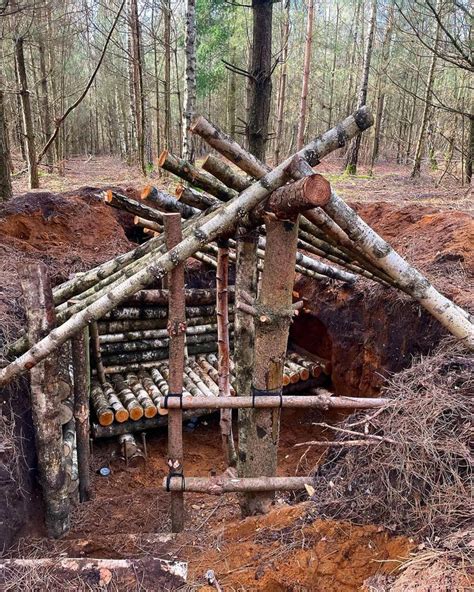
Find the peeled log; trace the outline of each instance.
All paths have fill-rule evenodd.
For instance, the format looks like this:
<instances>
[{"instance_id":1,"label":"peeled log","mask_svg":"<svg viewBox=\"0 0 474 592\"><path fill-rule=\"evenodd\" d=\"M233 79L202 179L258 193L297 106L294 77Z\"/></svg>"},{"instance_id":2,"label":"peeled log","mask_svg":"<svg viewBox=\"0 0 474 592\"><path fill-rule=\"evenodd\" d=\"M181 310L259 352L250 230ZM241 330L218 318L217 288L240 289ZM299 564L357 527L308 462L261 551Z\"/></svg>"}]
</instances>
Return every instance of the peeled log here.
<instances>
[{"instance_id":1,"label":"peeled log","mask_svg":"<svg viewBox=\"0 0 474 592\"><path fill-rule=\"evenodd\" d=\"M0 388L33 367L93 320L97 320L116 307L128 297L147 286L199 251L204 244L211 242L220 236L227 236L236 225L240 217L246 214L271 193L286 182L286 169L291 159L288 159L238 196L211 213L200 218L188 227L186 237L175 247L166 253L155 256L135 273L113 288L85 308L76 313L31 348L0 371ZM316 161L340 146L341 135L346 139L350 139L372 124L372 118L366 107L362 109L307 145L299 154L303 157Z\"/></svg>"},{"instance_id":2,"label":"peeled log","mask_svg":"<svg viewBox=\"0 0 474 592\"><path fill-rule=\"evenodd\" d=\"M28 573L34 573L38 581L47 581L53 579L57 582L61 582L61 589L92 589L97 587L101 589L130 590L176 590L186 583L187 575L187 563L154 558L128 559L110 559L72 558L7 559L0 560L0 583L10 582L13 575L18 580L25 581Z\"/></svg>"},{"instance_id":3,"label":"peeled log","mask_svg":"<svg viewBox=\"0 0 474 592\"><path fill-rule=\"evenodd\" d=\"M193 185L202 189L212 195L225 202L235 198L238 194L213 177L204 173L193 165L184 160L179 158L164 150L159 157L158 162L158 166L184 179Z\"/></svg>"}]
</instances>

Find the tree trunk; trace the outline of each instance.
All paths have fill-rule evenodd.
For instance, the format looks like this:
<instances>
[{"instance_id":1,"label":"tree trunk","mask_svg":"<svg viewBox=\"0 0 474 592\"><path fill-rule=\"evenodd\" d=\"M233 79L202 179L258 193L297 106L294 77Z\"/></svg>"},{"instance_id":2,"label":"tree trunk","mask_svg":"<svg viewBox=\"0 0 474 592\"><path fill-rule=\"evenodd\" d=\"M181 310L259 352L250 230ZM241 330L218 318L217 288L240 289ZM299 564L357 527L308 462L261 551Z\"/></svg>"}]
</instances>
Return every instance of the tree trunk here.
<instances>
[{"instance_id":1,"label":"tree trunk","mask_svg":"<svg viewBox=\"0 0 474 592\"><path fill-rule=\"evenodd\" d=\"M44 40L42 37L39 44L40 71L41 75L41 107L43 119L43 125L44 141L46 142L51 135L52 131L52 122L50 104L48 82L48 77L45 53ZM47 163L49 172L52 172L54 163L53 152L48 150L47 157Z\"/></svg>"},{"instance_id":2,"label":"tree trunk","mask_svg":"<svg viewBox=\"0 0 474 592\"><path fill-rule=\"evenodd\" d=\"M391 4L390 10L383 40L377 84L377 105L375 118L374 135L369 167L369 175L372 176L373 172L373 168L379 153L379 149L382 123L384 112L385 97L387 81L387 72L389 64L391 49L391 42L393 26L395 4Z\"/></svg>"},{"instance_id":3,"label":"tree trunk","mask_svg":"<svg viewBox=\"0 0 474 592\"><path fill-rule=\"evenodd\" d=\"M275 141L274 160L275 165L279 164L283 138L284 128L283 121L285 110L285 106L287 79L287 72L288 50L290 27L290 2L287 0L285 8L284 6L285 14L284 21L282 26L281 55L281 63L282 63L279 82L277 103ZM232 137L236 134L231 134Z\"/></svg>"},{"instance_id":4,"label":"tree trunk","mask_svg":"<svg viewBox=\"0 0 474 592\"><path fill-rule=\"evenodd\" d=\"M304 135L306 123L307 107L307 99L310 73L312 49L313 31L314 7L314 0L308 0L308 11L306 31L306 37L304 57L303 74L301 95L300 104L300 110L298 123L297 142L297 150L300 151L304 144Z\"/></svg>"},{"instance_id":5,"label":"tree trunk","mask_svg":"<svg viewBox=\"0 0 474 592\"><path fill-rule=\"evenodd\" d=\"M336 20L335 27L334 48L334 52L332 65L331 69L330 86L329 110L328 121L328 127L331 127L332 123L334 107L334 93L335 75L337 62L338 50L337 46L338 40L339 26L340 6L338 2L336 2Z\"/></svg>"},{"instance_id":6,"label":"tree trunk","mask_svg":"<svg viewBox=\"0 0 474 592\"><path fill-rule=\"evenodd\" d=\"M420 124L412 171L411 172L411 177L414 178L420 176L421 168L421 161L423 152L426 130L430 111L432 106L431 101L433 92L434 80L437 58L437 51L441 34L441 28L439 22L436 23L436 31L433 50L426 86L426 90L424 98L423 112ZM438 0L438 7L440 4L440 0Z\"/></svg>"},{"instance_id":7,"label":"tree trunk","mask_svg":"<svg viewBox=\"0 0 474 592\"><path fill-rule=\"evenodd\" d=\"M263 322L261 315L256 323L255 346L255 356L252 385L252 396L258 391L269 395L281 392L283 370L287 346L289 327L292 315L292 297L295 269L295 258L297 247L298 223L269 220L266 224L267 241L259 305L265 311L264 318L268 318L270 322ZM280 416L280 409L276 408L271 410L253 410L248 412L245 424L241 426L239 441L239 477L272 477L276 475ZM273 499L273 493L249 493L244 496L241 506L244 516L267 512Z\"/></svg>"},{"instance_id":8,"label":"tree trunk","mask_svg":"<svg viewBox=\"0 0 474 592\"><path fill-rule=\"evenodd\" d=\"M0 90L0 203L6 201L12 197L12 189L10 171L11 165L10 156L7 127L5 118L4 101L4 95L2 90Z\"/></svg>"},{"instance_id":9,"label":"tree trunk","mask_svg":"<svg viewBox=\"0 0 474 592\"><path fill-rule=\"evenodd\" d=\"M59 416L61 403L58 385L58 356L51 356L46 360L30 369L31 407L35 432L39 476L46 510L46 524L49 536L57 538L63 535L69 528L69 505L63 449L62 430ZM21 280L28 324L28 338L31 346L48 335L55 325L54 305L46 266L42 263L24 265Z\"/></svg>"},{"instance_id":10,"label":"tree trunk","mask_svg":"<svg viewBox=\"0 0 474 592\"><path fill-rule=\"evenodd\" d=\"M373 43L375 32L376 22L377 0L372 0L370 21L366 48L364 56L364 60L361 84L358 102L358 109L367 104L368 83L370 71L370 67L372 56ZM361 138L359 134L352 143L348 151L346 162L346 171L348 174L355 175L357 171L358 160L361 141Z\"/></svg>"},{"instance_id":11,"label":"tree trunk","mask_svg":"<svg viewBox=\"0 0 474 592\"><path fill-rule=\"evenodd\" d=\"M169 393L178 396L182 396L183 386L183 377L185 357L186 319L184 291L184 264L176 266L169 275L169 301L168 326L170 343L169 348ZM174 473L183 473L182 410L174 410L168 414L168 463L170 476ZM181 218L179 214L165 214L164 219L165 227L166 247L170 251L182 241ZM172 492L171 497L171 525L172 532L181 532L184 527L184 501L182 492Z\"/></svg>"},{"instance_id":12,"label":"tree trunk","mask_svg":"<svg viewBox=\"0 0 474 592\"><path fill-rule=\"evenodd\" d=\"M472 174L474 155L474 114L469 115L469 132L467 140L468 144L466 153L467 153L466 159L465 170L465 178L466 184L470 185L472 180Z\"/></svg>"},{"instance_id":13,"label":"tree trunk","mask_svg":"<svg viewBox=\"0 0 474 592\"><path fill-rule=\"evenodd\" d=\"M39 188L39 181L36 155L35 140L30 97L30 93L28 86L24 54L24 40L20 36L15 43L15 51L17 64L22 110L23 130L26 142L26 146L27 162L29 178L29 185L31 189Z\"/></svg>"},{"instance_id":14,"label":"tree trunk","mask_svg":"<svg viewBox=\"0 0 474 592\"><path fill-rule=\"evenodd\" d=\"M236 130L236 75L234 71L230 69L229 74L229 89L227 101L227 118L228 132L231 136L235 136ZM231 57L231 63L235 64L236 56L236 52L235 48L232 48Z\"/></svg>"},{"instance_id":15,"label":"tree trunk","mask_svg":"<svg viewBox=\"0 0 474 592\"><path fill-rule=\"evenodd\" d=\"M163 42L165 50L164 63L165 76L164 77L164 114L165 118L164 135L166 149L171 151L173 148L171 136L171 7L170 0L162 0L162 7L164 23L164 37Z\"/></svg>"},{"instance_id":16,"label":"tree trunk","mask_svg":"<svg viewBox=\"0 0 474 592\"><path fill-rule=\"evenodd\" d=\"M196 19L195 0L186 0L186 29L185 52L185 74L184 97L183 122L182 150L183 158L193 164L195 160L195 148L193 136L189 131L191 120L196 108Z\"/></svg>"},{"instance_id":17,"label":"tree trunk","mask_svg":"<svg viewBox=\"0 0 474 592\"><path fill-rule=\"evenodd\" d=\"M132 112L135 118L135 126L137 138L138 158L142 172L146 175L145 150L145 123L143 78L140 25L139 22L137 0L129 0L130 4L129 21L130 25L131 73L132 80L131 87L133 91L131 99L133 104L132 108Z\"/></svg>"}]
</instances>

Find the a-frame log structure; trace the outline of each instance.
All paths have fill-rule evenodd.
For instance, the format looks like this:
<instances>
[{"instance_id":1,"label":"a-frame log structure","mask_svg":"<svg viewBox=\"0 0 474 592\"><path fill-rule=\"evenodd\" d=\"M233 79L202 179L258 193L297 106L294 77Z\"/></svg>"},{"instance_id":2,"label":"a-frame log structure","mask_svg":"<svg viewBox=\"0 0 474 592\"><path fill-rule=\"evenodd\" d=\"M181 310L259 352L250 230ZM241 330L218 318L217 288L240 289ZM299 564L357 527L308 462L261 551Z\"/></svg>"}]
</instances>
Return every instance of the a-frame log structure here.
<instances>
[{"instance_id":1,"label":"a-frame log structure","mask_svg":"<svg viewBox=\"0 0 474 592\"><path fill-rule=\"evenodd\" d=\"M383 399L336 397L319 388L328 365L297 351L287 352L288 326L302 304L292 300L295 271L322 281L356 282L358 275L408 293L440 321L453 335L474 349L474 327L467 313L442 295L382 239L333 191L327 181L312 170L320 160L372 125L372 114L364 107L271 170L202 117L195 118L191 129L248 176L242 176L216 156L207 157L204 171L165 151L158 164L187 183L177 187L178 199L155 188L146 188L139 203L113 191L104 197L110 205L133 213L142 227L158 234L133 250L57 286L50 296L49 317L56 316L58 326L39 327L37 302L27 297L28 333L10 349L20 355L0 371L0 387L28 371L32 379L32 406L55 407L55 393L41 388L46 368L61 345L73 339L75 389L74 416L76 429L63 429L63 449L77 450L81 500L89 497L85 393L90 378L90 399L94 414L93 435L110 436L168 423L170 472L163 485L172 495L172 529L178 532L184 525L183 491L244 493L244 513L265 512L275 490L302 489L306 477L276 478L280 407L346 408L351 409L380 407L386 403ZM182 419L196 410L220 409L227 462L234 463L229 410L236 408L241 412L237 478L230 473L205 480L183 474ZM57 536L67 528L67 506L61 507L63 461L58 446L62 437L54 412L43 427L36 421L40 473L45 476L43 492L49 512L58 515L50 534ZM186 292L184 288L184 263L190 256L217 268L217 289ZM23 288L35 294L35 281L46 285L44 268L31 273ZM236 263L236 283L233 291L228 285L228 262ZM92 352L94 371L89 375L84 347ZM291 390L306 380L306 397ZM323 263L298 251L298 247L329 262ZM168 276L168 287L148 289ZM229 354L234 340L234 361ZM51 451L42 446L51 440ZM59 440L47 437L50 430Z\"/></svg>"}]
</instances>

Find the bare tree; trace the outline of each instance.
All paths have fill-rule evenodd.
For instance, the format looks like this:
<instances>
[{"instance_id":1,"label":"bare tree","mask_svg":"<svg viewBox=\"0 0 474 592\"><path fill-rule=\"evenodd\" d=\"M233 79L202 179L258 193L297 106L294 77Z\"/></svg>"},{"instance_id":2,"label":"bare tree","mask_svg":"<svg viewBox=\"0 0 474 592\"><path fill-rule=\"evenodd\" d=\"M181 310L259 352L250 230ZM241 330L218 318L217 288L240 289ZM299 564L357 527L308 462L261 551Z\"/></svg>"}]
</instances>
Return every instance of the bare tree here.
<instances>
[{"instance_id":1,"label":"bare tree","mask_svg":"<svg viewBox=\"0 0 474 592\"><path fill-rule=\"evenodd\" d=\"M0 202L8 200L12 197L12 191L10 171L10 158L8 138L4 106L4 95L2 90L0 90Z\"/></svg>"},{"instance_id":2,"label":"bare tree","mask_svg":"<svg viewBox=\"0 0 474 592\"><path fill-rule=\"evenodd\" d=\"M184 97L183 121L182 152L183 158L194 164L195 154L195 149L193 136L188 129L191 121L191 117L196 108L196 23L195 0L187 0L186 7L186 29L185 52L185 74Z\"/></svg>"}]
</instances>

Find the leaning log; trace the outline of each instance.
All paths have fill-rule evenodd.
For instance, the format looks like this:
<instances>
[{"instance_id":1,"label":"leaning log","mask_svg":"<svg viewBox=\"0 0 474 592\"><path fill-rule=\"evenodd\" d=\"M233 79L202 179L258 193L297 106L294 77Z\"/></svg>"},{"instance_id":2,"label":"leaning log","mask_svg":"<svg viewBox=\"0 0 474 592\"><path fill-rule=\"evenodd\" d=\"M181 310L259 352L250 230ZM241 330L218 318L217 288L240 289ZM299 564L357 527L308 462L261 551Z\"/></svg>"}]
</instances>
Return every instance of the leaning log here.
<instances>
[{"instance_id":1,"label":"leaning log","mask_svg":"<svg viewBox=\"0 0 474 592\"><path fill-rule=\"evenodd\" d=\"M26 582L28 574L33 574L38 582L54 580L61 589L93 589L136 590L140 589L153 590L175 590L181 587L186 583L187 575L187 562L173 561L155 558L111 559L75 558L67 557L65 558L6 559L0 560L0 583L7 583L13 580Z\"/></svg>"},{"instance_id":2,"label":"leaning log","mask_svg":"<svg viewBox=\"0 0 474 592\"><path fill-rule=\"evenodd\" d=\"M272 192L286 182L286 169L290 161L288 159L238 196L211 213L200 218L188 227L187 236L175 247L169 251L150 260L135 273L113 288L85 308L75 314L27 351L0 371L0 388L31 368L45 358L75 333L93 320L97 320L116 307L125 299L153 282L196 253L205 244L211 242L220 236L227 236L234 227L241 216L245 215ZM313 162L340 147L341 136L350 139L371 125L373 121L369 111L364 107L354 115L347 118L337 126L308 144L299 154Z\"/></svg>"},{"instance_id":3,"label":"leaning log","mask_svg":"<svg viewBox=\"0 0 474 592\"><path fill-rule=\"evenodd\" d=\"M54 538L62 536L69 528L69 517L70 507L66 482L66 473L63 453L62 430L58 411L61 403L57 387L59 363L57 356L51 356L43 362L32 367L30 372L31 409L34 428L39 475L46 512L45 518L48 535ZM28 326L28 340L31 346L39 341L53 329L55 323L54 304L46 266L42 262L32 264L23 264L21 272L21 281Z\"/></svg>"},{"instance_id":4,"label":"leaning log","mask_svg":"<svg viewBox=\"0 0 474 592\"><path fill-rule=\"evenodd\" d=\"M179 213L184 219L189 218L201 211L197 209L189 206L179 201L175 197L160 190L152 186L147 186L141 193L141 200L147 200L162 211L170 213Z\"/></svg>"},{"instance_id":5,"label":"leaning log","mask_svg":"<svg viewBox=\"0 0 474 592\"><path fill-rule=\"evenodd\" d=\"M211 207L217 207L221 202L216 198L195 190L191 187L187 187L180 183L176 187L175 192L176 198L189 206L197 208L201 210L206 210Z\"/></svg>"},{"instance_id":6,"label":"leaning log","mask_svg":"<svg viewBox=\"0 0 474 592\"><path fill-rule=\"evenodd\" d=\"M112 190L108 190L105 194L104 199L106 203L118 209L121 209L142 218L147 219L162 225L162 213L156 209L148 206L147 205L127 196Z\"/></svg>"},{"instance_id":7,"label":"leaning log","mask_svg":"<svg viewBox=\"0 0 474 592\"><path fill-rule=\"evenodd\" d=\"M134 224L143 228L145 233L149 230L153 230L154 232L161 233L162 231L162 225L158 223L139 216L134 216Z\"/></svg>"},{"instance_id":8,"label":"leaning log","mask_svg":"<svg viewBox=\"0 0 474 592\"><path fill-rule=\"evenodd\" d=\"M457 305L437 291L427 279L401 256L348 206L342 198L333 190L329 201L322 209L343 229L354 243L365 253L369 260L392 277L417 301L429 312L453 335L464 342L470 349L474 351L474 324L470 322L465 311L460 311ZM303 176L309 174L311 167L309 163L297 159L298 175Z\"/></svg>"},{"instance_id":9,"label":"leaning log","mask_svg":"<svg viewBox=\"0 0 474 592\"><path fill-rule=\"evenodd\" d=\"M247 179L242 178L242 176L237 173L225 162L211 154L209 154L204 161L202 165L202 169L208 172L221 181L228 187L235 190L239 193L245 190L249 185Z\"/></svg>"},{"instance_id":10,"label":"leaning log","mask_svg":"<svg viewBox=\"0 0 474 592\"><path fill-rule=\"evenodd\" d=\"M222 183L212 176L205 173L190 163L171 154L168 150L164 150L159 157L158 162L158 166L184 179L193 185L201 189L223 201L229 201L238 195L236 191L231 190Z\"/></svg>"}]
</instances>

